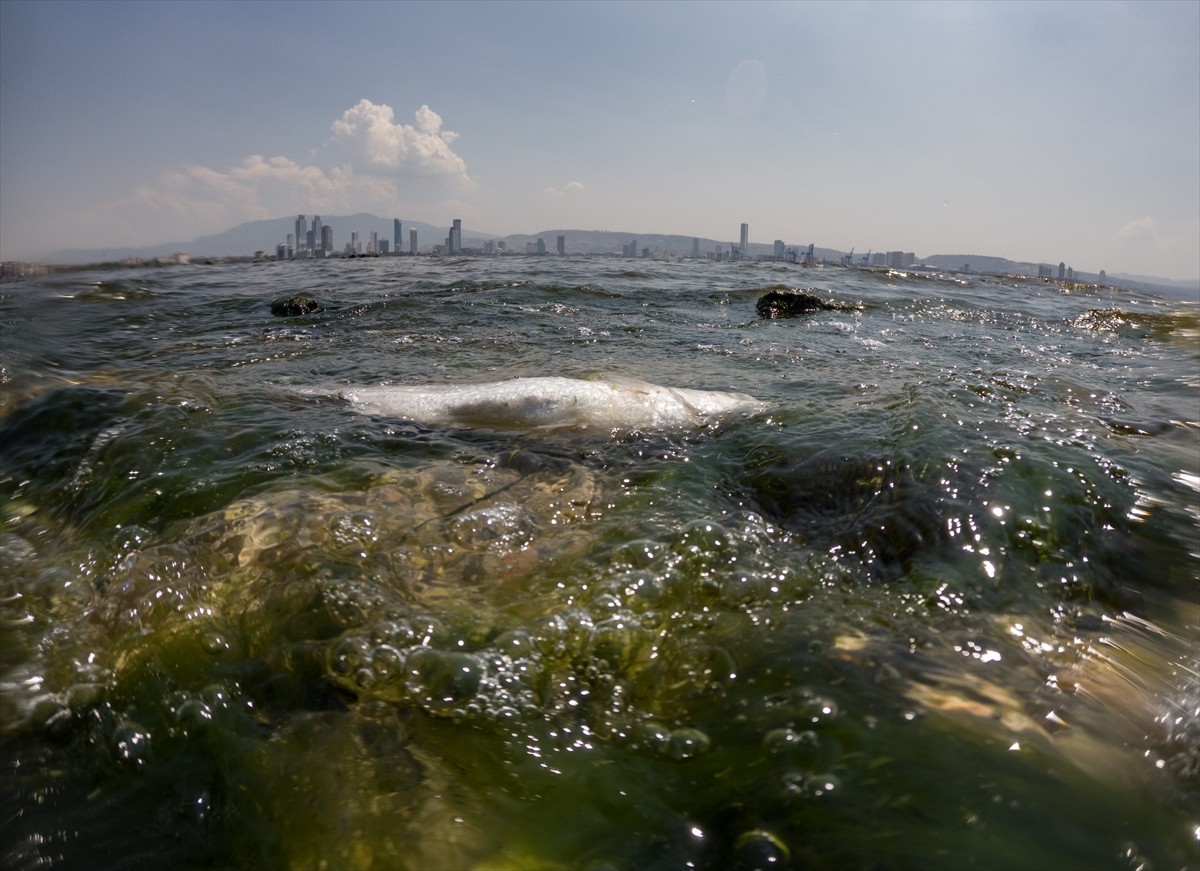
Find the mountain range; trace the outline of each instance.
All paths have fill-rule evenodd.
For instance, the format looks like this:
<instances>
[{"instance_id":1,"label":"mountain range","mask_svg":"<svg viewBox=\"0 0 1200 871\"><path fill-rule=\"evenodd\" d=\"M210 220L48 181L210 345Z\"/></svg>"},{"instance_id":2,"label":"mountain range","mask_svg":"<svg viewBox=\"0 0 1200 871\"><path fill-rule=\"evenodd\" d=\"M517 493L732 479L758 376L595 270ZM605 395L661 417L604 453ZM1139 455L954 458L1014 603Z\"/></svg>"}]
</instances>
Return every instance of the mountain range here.
<instances>
[{"instance_id":1,"label":"mountain range","mask_svg":"<svg viewBox=\"0 0 1200 871\"><path fill-rule=\"evenodd\" d=\"M50 263L66 265L169 257L181 251L196 259L249 256L262 251L270 257L295 229L295 216L246 222L220 233L185 241L148 246L98 249L61 249L45 258ZM510 252L523 254L527 244L543 239L548 253L556 250L556 236L564 235L567 254L621 254L625 246L634 241L638 250L647 249L653 257L691 257L697 237L673 234L647 234L602 230L549 229L535 234L497 235L463 227L462 244L465 249L480 248L488 240L505 242ZM1037 274L1039 264L983 255L936 255L918 258L918 262L944 269L963 269L982 274ZM341 252L355 231L364 249L373 231L382 240L392 240L394 220L367 213L323 217L323 224L333 228L335 252ZM1152 290L1200 300L1200 280L1184 281L1116 273L1105 276L1107 283L1124 287ZM409 251L409 230L417 229L419 251L429 251L446 240L448 228L402 219L401 251ZM715 251L729 253L733 241L699 237L699 252L702 257ZM815 247L813 254L818 260L840 263L846 253L835 249ZM750 243L746 254L749 258L773 254L773 244ZM1098 281L1097 275L1076 272L1077 281ZM807 245L796 243L788 246L806 250ZM862 252L855 254L855 262L861 262ZM305 215L309 227L314 216Z\"/></svg>"}]
</instances>

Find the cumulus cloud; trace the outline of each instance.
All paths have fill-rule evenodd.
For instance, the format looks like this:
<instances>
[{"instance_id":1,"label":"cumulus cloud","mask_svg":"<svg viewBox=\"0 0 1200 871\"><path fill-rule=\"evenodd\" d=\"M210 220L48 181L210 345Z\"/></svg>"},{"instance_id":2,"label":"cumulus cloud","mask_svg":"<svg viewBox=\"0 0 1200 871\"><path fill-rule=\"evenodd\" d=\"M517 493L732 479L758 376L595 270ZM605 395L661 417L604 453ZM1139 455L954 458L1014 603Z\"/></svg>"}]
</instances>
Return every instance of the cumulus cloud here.
<instances>
[{"instance_id":1,"label":"cumulus cloud","mask_svg":"<svg viewBox=\"0 0 1200 871\"><path fill-rule=\"evenodd\" d=\"M442 129L443 119L425 104L415 112L415 124L395 124L393 108L362 99L332 123L334 155L326 154L325 166L299 163L287 157L252 154L235 165L219 168L194 165L165 175L137 189L132 196L103 208L112 227L138 238L152 238L166 232L177 239L218 231L246 221L271 218L292 213L338 213L362 211L426 213L441 210L449 195L474 186L463 159L450 148L458 134Z\"/></svg>"},{"instance_id":2,"label":"cumulus cloud","mask_svg":"<svg viewBox=\"0 0 1200 871\"><path fill-rule=\"evenodd\" d=\"M585 188L582 182L576 181L570 181L562 189L551 186L544 188L544 194L549 197L555 198L570 194L581 193Z\"/></svg>"},{"instance_id":3,"label":"cumulus cloud","mask_svg":"<svg viewBox=\"0 0 1200 871\"><path fill-rule=\"evenodd\" d=\"M465 163L450 147L459 134L442 129L442 118L425 104L415 112L416 125L394 123L394 110L386 104L375 104L363 98L332 123L334 141L343 148L357 170L391 174L411 174L440 177L465 184L470 182Z\"/></svg>"}]
</instances>

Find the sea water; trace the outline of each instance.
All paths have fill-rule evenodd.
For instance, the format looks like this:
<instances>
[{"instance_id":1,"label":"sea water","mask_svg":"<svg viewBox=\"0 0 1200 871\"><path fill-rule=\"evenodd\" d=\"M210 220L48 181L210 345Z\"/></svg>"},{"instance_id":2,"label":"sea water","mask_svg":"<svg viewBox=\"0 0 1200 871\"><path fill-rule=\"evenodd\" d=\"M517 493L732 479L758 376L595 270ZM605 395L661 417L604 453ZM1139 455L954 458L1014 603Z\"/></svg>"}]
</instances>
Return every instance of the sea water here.
<instances>
[{"instance_id":1,"label":"sea water","mask_svg":"<svg viewBox=\"0 0 1200 871\"><path fill-rule=\"evenodd\" d=\"M7 868L1146 868L1200 868L1200 315L1195 304L1106 288L1029 280L755 263L518 257L490 259L383 258L75 271L4 286L0 301L0 545L3 634L2 854ZM521 426L521 419L420 422L348 402L356 388L442 389L548 376L751 394L759 405L680 426ZM764 292L802 288L836 307L795 319L761 320L754 305ZM273 300L308 293L317 311L273 316Z\"/></svg>"}]
</instances>

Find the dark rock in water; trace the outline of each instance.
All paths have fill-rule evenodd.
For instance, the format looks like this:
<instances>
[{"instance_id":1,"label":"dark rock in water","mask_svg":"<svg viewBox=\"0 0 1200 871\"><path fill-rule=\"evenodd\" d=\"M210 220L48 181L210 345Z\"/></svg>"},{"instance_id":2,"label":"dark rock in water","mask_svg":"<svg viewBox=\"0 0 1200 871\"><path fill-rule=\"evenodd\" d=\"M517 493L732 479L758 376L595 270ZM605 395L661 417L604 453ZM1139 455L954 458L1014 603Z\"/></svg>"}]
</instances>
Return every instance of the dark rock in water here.
<instances>
[{"instance_id":1,"label":"dark rock in water","mask_svg":"<svg viewBox=\"0 0 1200 871\"><path fill-rule=\"evenodd\" d=\"M859 564L870 579L892 581L911 571L922 558L935 555L946 542L947 517L954 516L954 505L938 484L943 470L935 466L831 448L796 462L782 457L751 470L741 481L765 516L798 535L807 546L839 555L839 561Z\"/></svg>"},{"instance_id":2,"label":"dark rock in water","mask_svg":"<svg viewBox=\"0 0 1200 871\"><path fill-rule=\"evenodd\" d=\"M271 315L282 317L292 317L319 312L321 307L314 295L308 292L302 292L278 299L271 303Z\"/></svg>"},{"instance_id":3,"label":"dark rock in water","mask_svg":"<svg viewBox=\"0 0 1200 871\"><path fill-rule=\"evenodd\" d=\"M790 290L771 290L760 297L756 305L757 314L763 318L791 318L819 311L836 310L837 306L822 300L809 292Z\"/></svg>"}]
</instances>

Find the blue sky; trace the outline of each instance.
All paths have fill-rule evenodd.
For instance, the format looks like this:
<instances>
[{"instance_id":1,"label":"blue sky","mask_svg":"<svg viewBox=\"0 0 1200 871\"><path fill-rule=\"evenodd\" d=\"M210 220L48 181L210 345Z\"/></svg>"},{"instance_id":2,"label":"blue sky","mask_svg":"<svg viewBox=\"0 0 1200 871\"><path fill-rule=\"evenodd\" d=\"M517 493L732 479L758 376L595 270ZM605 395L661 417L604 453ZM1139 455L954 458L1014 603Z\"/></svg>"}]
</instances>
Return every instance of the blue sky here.
<instances>
[{"instance_id":1,"label":"blue sky","mask_svg":"<svg viewBox=\"0 0 1200 871\"><path fill-rule=\"evenodd\" d=\"M258 218L365 211L440 224L462 217L465 227L499 234L569 228L675 233L733 240L744 220L754 241L866 249L989 255L1183 279L1200 277L1200 2L1058 3L335 3L33 2L2 0L0 4L0 257L28 260L60 247L102 247L182 241Z\"/></svg>"}]
</instances>

